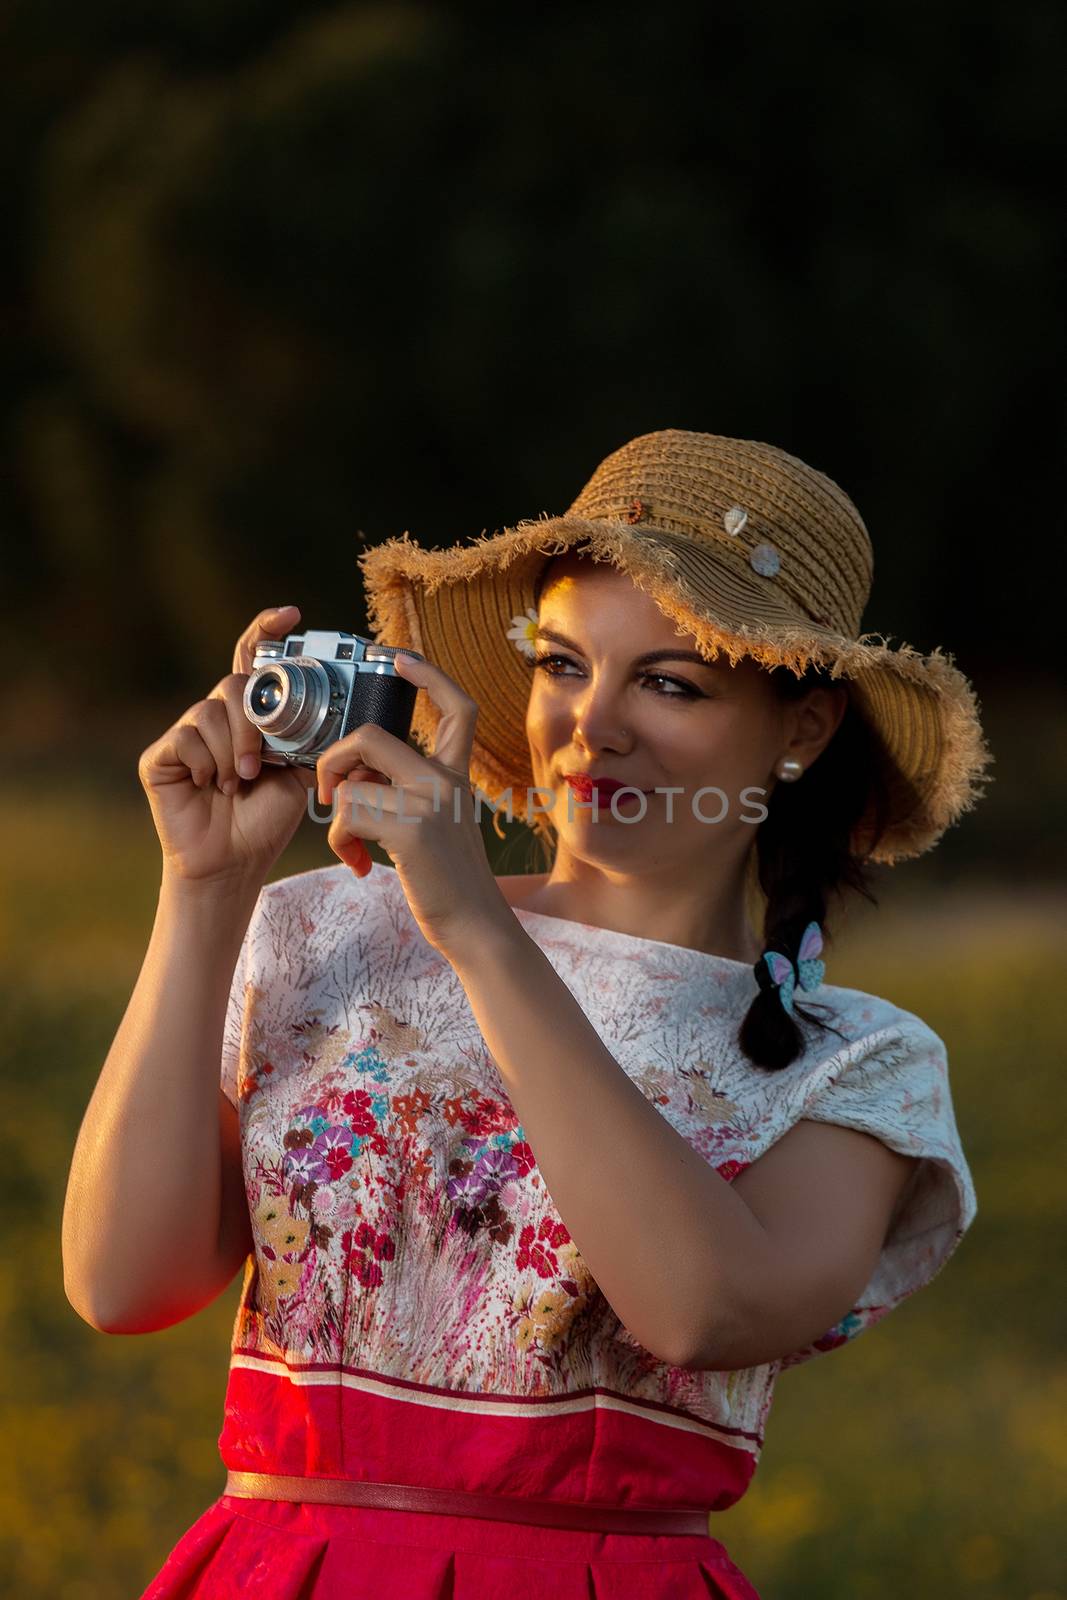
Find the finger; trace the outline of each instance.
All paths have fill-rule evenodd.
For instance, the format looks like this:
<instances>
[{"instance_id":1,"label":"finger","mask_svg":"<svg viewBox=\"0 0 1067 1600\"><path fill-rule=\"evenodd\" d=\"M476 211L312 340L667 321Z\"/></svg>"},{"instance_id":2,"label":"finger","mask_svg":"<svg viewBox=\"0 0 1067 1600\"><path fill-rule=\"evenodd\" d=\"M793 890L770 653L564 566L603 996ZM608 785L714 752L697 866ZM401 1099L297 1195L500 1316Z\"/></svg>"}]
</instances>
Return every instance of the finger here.
<instances>
[{"instance_id":1,"label":"finger","mask_svg":"<svg viewBox=\"0 0 1067 1600\"><path fill-rule=\"evenodd\" d=\"M326 803L337 784L357 768L374 770L397 785L413 784L427 775L427 760L420 753L376 723L366 723L327 747L318 758L316 771L321 803Z\"/></svg>"},{"instance_id":2,"label":"finger","mask_svg":"<svg viewBox=\"0 0 1067 1600\"><path fill-rule=\"evenodd\" d=\"M429 816L443 809L441 790L443 785L435 773L423 780L418 787L401 787L345 779L338 784L333 796L333 817L330 830L331 843L349 835L373 840L387 847L398 838L398 829L417 825Z\"/></svg>"},{"instance_id":3,"label":"finger","mask_svg":"<svg viewBox=\"0 0 1067 1600\"><path fill-rule=\"evenodd\" d=\"M344 771L344 779L349 781L390 785L389 776L377 769L362 763L358 763ZM336 787L336 782L332 778L328 787L332 790ZM320 780L316 778L317 787L321 787Z\"/></svg>"},{"instance_id":4,"label":"finger","mask_svg":"<svg viewBox=\"0 0 1067 1600\"><path fill-rule=\"evenodd\" d=\"M214 693L192 709L189 716L212 758L216 783L221 792L231 795L237 791L238 779L234 759L233 740L227 707L223 699L215 697Z\"/></svg>"},{"instance_id":5,"label":"finger","mask_svg":"<svg viewBox=\"0 0 1067 1600\"><path fill-rule=\"evenodd\" d=\"M383 799L369 805L359 791L365 787L376 791L378 796L389 796L395 808L398 791L387 786L350 784L343 783L338 787L333 817L326 840L338 858L358 871L365 857L369 864L370 858L363 841L373 839L387 848L396 821L386 818L386 804Z\"/></svg>"},{"instance_id":6,"label":"finger","mask_svg":"<svg viewBox=\"0 0 1067 1600\"><path fill-rule=\"evenodd\" d=\"M317 765L314 780L318 800L322 804L328 804L331 796L342 779L357 782L372 782L378 784L388 785L390 780L387 774L357 760L351 765L346 764L340 776L335 773L328 773Z\"/></svg>"},{"instance_id":7,"label":"finger","mask_svg":"<svg viewBox=\"0 0 1067 1600\"><path fill-rule=\"evenodd\" d=\"M469 811L469 792L431 770L429 776L403 787L349 779L341 780L332 796L331 811L334 827L350 829L391 849L391 842L399 837L399 829L418 825L434 816L446 814L456 823L465 822ZM461 794L463 804L456 804Z\"/></svg>"},{"instance_id":8,"label":"finger","mask_svg":"<svg viewBox=\"0 0 1067 1600\"><path fill-rule=\"evenodd\" d=\"M261 769L263 737L258 727L249 720L244 708L244 686L248 681L246 676L234 673L222 680L211 692L209 699L218 700L225 709L229 725L233 772L242 779L251 780L257 777Z\"/></svg>"},{"instance_id":9,"label":"finger","mask_svg":"<svg viewBox=\"0 0 1067 1600\"><path fill-rule=\"evenodd\" d=\"M397 816L405 802L396 786L346 778L340 781L328 797L319 800L324 804L332 802L335 813L335 824L350 821L354 824ZM405 806L405 815L412 814ZM405 791L409 804L411 796ZM361 836L374 837L369 833Z\"/></svg>"},{"instance_id":10,"label":"finger","mask_svg":"<svg viewBox=\"0 0 1067 1600\"><path fill-rule=\"evenodd\" d=\"M210 786L214 778L215 766L212 754L197 728L191 724L182 724L177 728L170 753L174 763L184 767L196 786L203 789Z\"/></svg>"},{"instance_id":11,"label":"finger","mask_svg":"<svg viewBox=\"0 0 1067 1600\"><path fill-rule=\"evenodd\" d=\"M360 837L354 836L346 840L330 844L338 858L353 870L358 877L365 877L373 868L373 859Z\"/></svg>"},{"instance_id":12,"label":"finger","mask_svg":"<svg viewBox=\"0 0 1067 1600\"><path fill-rule=\"evenodd\" d=\"M331 773L320 764L317 781L318 802L323 806L343 802L345 788L358 803L383 808L385 813L402 816L405 820L454 806L453 797L457 791L468 792L471 786L459 775L439 770L435 764L419 756L417 775L405 784L374 781L382 775L366 767L347 767L339 774Z\"/></svg>"},{"instance_id":13,"label":"finger","mask_svg":"<svg viewBox=\"0 0 1067 1600\"><path fill-rule=\"evenodd\" d=\"M478 711L477 703L449 676L432 662L399 653L394 658L394 664L400 676L424 690L441 713L436 732L432 758L450 768L468 773Z\"/></svg>"},{"instance_id":14,"label":"finger","mask_svg":"<svg viewBox=\"0 0 1067 1600\"><path fill-rule=\"evenodd\" d=\"M198 788L210 783L213 777L213 765L210 753L193 725L177 723L142 753L138 766L138 776L145 790L191 779Z\"/></svg>"},{"instance_id":15,"label":"finger","mask_svg":"<svg viewBox=\"0 0 1067 1600\"><path fill-rule=\"evenodd\" d=\"M233 656L233 672L248 675L251 671L256 645L261 638L283 639L300 621L300 609L294 605L268 608L260 612L239 637Z\"/></svg>"}]
</instances>

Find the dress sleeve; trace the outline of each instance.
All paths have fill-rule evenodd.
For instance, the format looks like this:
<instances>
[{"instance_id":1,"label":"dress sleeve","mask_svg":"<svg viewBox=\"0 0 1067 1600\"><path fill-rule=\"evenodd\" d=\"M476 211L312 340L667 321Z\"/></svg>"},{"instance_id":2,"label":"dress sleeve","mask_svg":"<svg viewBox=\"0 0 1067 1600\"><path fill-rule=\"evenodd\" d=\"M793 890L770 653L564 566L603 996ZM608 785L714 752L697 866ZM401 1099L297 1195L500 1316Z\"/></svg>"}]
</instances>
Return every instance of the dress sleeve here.
<instances>
[{"instance_id":1,"label":"dress sleeve","mask_svg":"<svg viewBox=\"0 0 1067 1600\"><path fill-rule=\"evenodd\" d=\"M958 1134L949 1081L946 1049L940 1037L918 1019L910 1017L841 1051L815 1073L798 1115L810 1120L841 1125L871 1134L898 1152L920 1158L903 1193L869 1284L846 1316L817 1340L781 1360L781 1371L847 1343L933 1279L945 1265L976 1216L977 1204L972 1177Z\"/></svg>"},{"instance_id":2,"label":"dress sleeve","mask_svg":"<svg viewBox=\"0 0 1067 1600\"><path fill-rule=\"evenodd\" d=\"M266 890L261 889L246 930L232 976L223 1030L220 1083L224 1093L236 1108L239 1104L242 1053L246 1029L246 995L249 985L255 983L257 947Z\"/></svg>"}]
</instances>

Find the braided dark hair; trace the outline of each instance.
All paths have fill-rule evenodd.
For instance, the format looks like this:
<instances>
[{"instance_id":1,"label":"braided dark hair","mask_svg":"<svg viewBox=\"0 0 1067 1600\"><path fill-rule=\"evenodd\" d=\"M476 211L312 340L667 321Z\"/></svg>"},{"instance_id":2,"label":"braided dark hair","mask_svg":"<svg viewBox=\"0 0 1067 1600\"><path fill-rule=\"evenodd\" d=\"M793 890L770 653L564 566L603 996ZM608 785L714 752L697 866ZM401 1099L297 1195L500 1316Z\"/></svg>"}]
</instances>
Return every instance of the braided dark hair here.
<instances>
[{"instance_id":1,"label":"braided dark hair","mask_svg":"<svg viewBox=\"0 0 1067 1600\"><path fill-rule=\"evenodd\" d=\"M796 783L778 783L767 804L768 815L758 828L755 845L758 882L765 897L763 952L777 950L796 965L801 938L809 921L819 922L825 938L829 899L853 890L876 905L864 859L852 853L849 839L862 819L870 852L886 826L885 785L879 779L885 759L870 728L850 698L840 724L820 756ZM754 1064L771 1071L784 1069L804 1050L805 1040L797 1021L785 1011L777 987L761 987L740 1026L737 1043ZM811 667L799 677L789 668L778 667L769 672L777 693L784 699L797 699L832 680L824 668ZM838 1033L813 1010L798 1004L799 985L794 993L794 1013L806 1023Z\"/></svg>"}]
</instances>

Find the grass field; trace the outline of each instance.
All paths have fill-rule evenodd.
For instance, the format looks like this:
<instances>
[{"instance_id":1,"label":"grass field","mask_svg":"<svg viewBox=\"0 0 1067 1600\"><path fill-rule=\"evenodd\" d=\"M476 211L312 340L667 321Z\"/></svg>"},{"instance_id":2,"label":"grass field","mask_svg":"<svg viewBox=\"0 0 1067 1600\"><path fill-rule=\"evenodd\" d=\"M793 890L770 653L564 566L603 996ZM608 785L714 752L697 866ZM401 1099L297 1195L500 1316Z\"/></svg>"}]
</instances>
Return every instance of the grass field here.
<instances>
[{"instance_id":1,"label":"grass field","mask_svg":"<svg viewBox=\"0 0 1067 1600\"><path fill-rule=\"evenodd\" d=\"M781 1378L762 1461L746 1499L720 1519L715 1532L767 1600L890 1600L964 1596L1002 1600L1067 1600L1063 1535L1067 1473L1067 1345L1060 1285L1065 1260L1063 1039L1067 1036L1063 896L963 888L926 897L895 888L878 913L861 906L829 956L831 981L878 992L923 1016L948 1042L957 1120L978 1193L979 1217L940 1279L854 1343ZM158 848L146 808L132 789L123 803L61 792L0 796L4 834L2 976L8 1222L0 1294L6 1360L2 1391L6 1469L0 1491L0 1590L21 1600L128 1600L143 1588L177 1538L220 1491L224 1474L216 1449L239 1278L215 1304L180 1326L147 1337L103 1337L81 1322L63 1297L59 1224L76 1129L137 975L150 929L158 884ZM331 863L324 832L306 824L273 876Z\"/></svg>"}]
</instances>

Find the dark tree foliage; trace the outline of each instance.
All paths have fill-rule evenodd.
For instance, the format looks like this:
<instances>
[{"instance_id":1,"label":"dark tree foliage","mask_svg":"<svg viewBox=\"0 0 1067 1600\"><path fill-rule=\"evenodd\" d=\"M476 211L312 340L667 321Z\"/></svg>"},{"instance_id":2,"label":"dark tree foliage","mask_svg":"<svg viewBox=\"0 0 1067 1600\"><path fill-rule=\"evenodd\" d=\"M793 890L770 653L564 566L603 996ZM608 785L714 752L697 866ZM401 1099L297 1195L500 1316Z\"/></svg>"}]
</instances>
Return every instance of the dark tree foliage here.
<instances>
[{"instance_id":1,"label":"dark tree foliage","mask_svg":"<svg viewBox=\"0 0 1067 1600\"><path fill-rule=\"evenodd\" d=\"M6 593L34 634L92 644L77 706L84 717L137 693L186 702L225 672L233 635L261 605L297 601L312 624L364 625L356 556L362 544L408 530L427 543L447 543L567 505L603 455L639 432L673 425L774 441L828 472L856 499L876 543L877 581L863 625L924 649L943 643L980 687L1012 668L1022 683L1057 681L1060 602L1044 571L1061 538L1064 120L1061 107L1067 13L1044 0L864 9L824 0L808 6L498 7L181 1L146 8L40 0L9 17L3 118L7 248L0 259L7 351L2 381ZM66 705L66 690L45 668L39 694Z\"/></svg>"}]
</instances>

